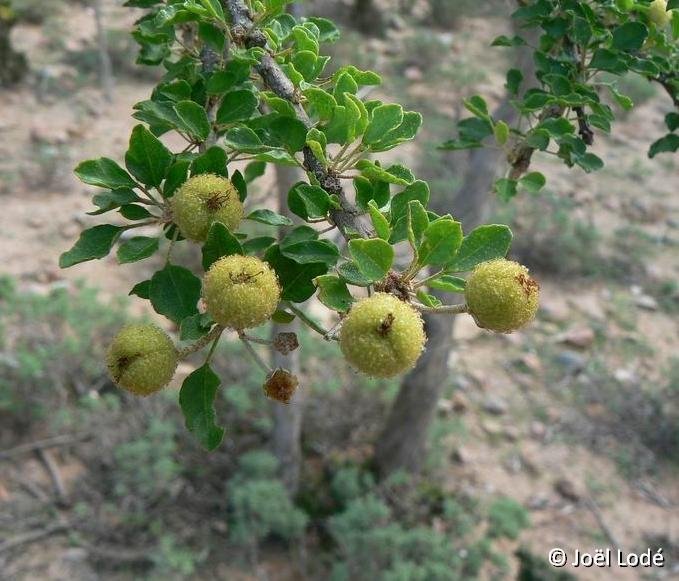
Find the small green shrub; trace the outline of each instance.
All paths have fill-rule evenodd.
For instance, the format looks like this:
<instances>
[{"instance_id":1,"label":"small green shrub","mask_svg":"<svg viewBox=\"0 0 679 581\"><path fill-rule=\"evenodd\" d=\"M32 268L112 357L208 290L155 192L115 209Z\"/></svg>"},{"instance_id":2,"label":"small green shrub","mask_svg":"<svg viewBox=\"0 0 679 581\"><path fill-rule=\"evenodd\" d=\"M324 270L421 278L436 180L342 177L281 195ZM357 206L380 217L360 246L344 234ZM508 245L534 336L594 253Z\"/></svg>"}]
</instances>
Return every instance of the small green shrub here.
<instances>
[{"instance_id":1,"label":"small green shrub","mask_svg":"<svg viewBox=\"0 0 679 581\"><path fill-rule=\"evenodd\" d=\"M528 513L522 505L510 498L499 498L490 505L488 518L489 534L492 538L505 537L512 539L516 539L524 528L528 527L530 523Z\"/></svg>"},{"instance_id":2,"label":"small green shrub","mask_svg":"<svg viewBox=\"0 0 679 581\"><path fill-rule=\"evenodd\" d=\"M228 484L230 512L229 528L231 541L239 545L250 546L259 544L271 535L287 540L298 539L303 534L307 521L307 516L293 505L282 482L276 478L277 463L274 457L264 451L255 451L242 456L239 462L239 469Z\"/></svg>"},{"instance_id":3,"label":"small green shrub","mask_svg":"<svg viewBox=\"0 0 679 581\"><path fill-rule=\"evenodd\" d=\"M125 313L121 302L114 302L108 305L101 302L95 289L79 285L71 289L58 287L41 294L20 289L14 280L3 276L0 280L0 385L0 416L6 415L19 429L25 429L34 421L51 418L55 409L65 408L67 403L75 404L94 385L101 385L107 381L102 361L108 342L125 318Z\"/></svg>"}]
</instances>

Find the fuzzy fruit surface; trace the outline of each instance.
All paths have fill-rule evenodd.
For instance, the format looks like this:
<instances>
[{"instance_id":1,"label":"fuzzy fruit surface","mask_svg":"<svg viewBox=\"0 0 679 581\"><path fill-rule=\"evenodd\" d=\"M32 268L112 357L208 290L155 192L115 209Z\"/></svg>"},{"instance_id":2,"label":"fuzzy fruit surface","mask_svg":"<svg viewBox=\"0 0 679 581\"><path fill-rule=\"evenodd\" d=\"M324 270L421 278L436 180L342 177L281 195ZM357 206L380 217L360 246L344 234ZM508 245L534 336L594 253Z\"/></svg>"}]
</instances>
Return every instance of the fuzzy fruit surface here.
<instances>
[{"instance_id":1,"label":"fuzzy fruit surface","mask_svg":"<svg viewBox=\"0 0 679 581\"><path fill-rule=\"evenodd\" d=\"M479 264L472 273L466 285L465 297L468 308L478 326L498 332L509 333L520 328L532 320L537 312L539 301L539 284L530 277L527 267L505 259L498 259Z\"/></svg>"},{"instance_id":2,"label":"fuzzy fruit surface","mask_svg":"<svg viewBox=\"0 0 679 581\"><path fill-rule=\"evenodd\" d=\"M671 14L667 10L667 0L654 0L649 6L649 11L648 13L650 20L660 27L665 27L671 22Z\"/></svg>"},{"instance_id":3,"label":"fuzzy fruit surface","mask_svg":"<svg viewBox=\"0 0 679 581\"><path fill-rule=\"evenodd\" d=\"M173 219L183 237L200 242L206 240L211 224L217 221L222 223L231 231L237 229L243 217L244 211L238 192L231 182L226 178L212 174L203 174L192 177L184 183L171 199Z\"/></svg>"},{"instance_id":4,"label":"fuzzy fruit surface","mask_svg":"<svg viewBox=\"0 0 679 581\"><path fill-rule=\"evenodd\" d=\"M398 375L412 368L422 353L426 339L422 318L414 308L390 294L384 293L377 293L372 296L361 300L354 305L343 322L340 333L340 347L346 359L353 367L371 377L389 378Z\"/></svg>"},{"instance_id":5,"label":"fuzzy fruit surface","mask_svg":"<svg viewBox=\"0 0 679 581\"><path fill-rule=\"evenodd\" d=\"M268 320L276 310L280 300L280 288L276 274L267 264L257 258L238 255L232 255L215 262L205 276L203 287L203 293L207 311L217 323L233 329L240 330L259 326Z\"/></svg>"},{"instance_id":6,"label":"fuzzy fruit surface","mask_svg":"<svg viewBox=\"0 0 679 581\"><path fill-rule=\"evenodd\" d=\"M168 335L155 325L133 324L125 327L117 334L109 348L107 355L107 364L110 375L117 385L137 395L147 396L159 390L168 384L174 375L177 366L178 358L177 350Z\"/></svg>"}]
</instances>

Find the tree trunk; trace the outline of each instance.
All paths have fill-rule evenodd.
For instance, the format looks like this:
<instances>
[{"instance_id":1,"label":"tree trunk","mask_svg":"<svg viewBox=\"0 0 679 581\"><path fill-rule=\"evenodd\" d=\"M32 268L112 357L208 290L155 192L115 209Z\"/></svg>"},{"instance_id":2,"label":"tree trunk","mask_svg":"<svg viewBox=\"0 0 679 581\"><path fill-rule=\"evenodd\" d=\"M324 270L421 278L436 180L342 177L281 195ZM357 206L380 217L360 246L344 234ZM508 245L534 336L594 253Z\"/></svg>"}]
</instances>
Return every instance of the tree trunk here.
<instances>
[{"instance_id":1,"label":"tree trunk","mask_svg":"<svg viewBox=\"0 0 679 581\"><path fill-rule=\"evenodd\" d=\"M366 35L370 36L383 37L385 32L385 26L384 17L381 11L375 4L374 0L355 0L351 15L351 23L357 30Z\"/></svg>"},{"instance_id":2,"label":"tree trunk","mask_svg":"<svg viewBox=\"0 0 679 581\"><path fill-rule=\"evenodd\" d=\"M8 0L0 0L0 87L9 87L21 81L28 69L28 65L24 55L15 51L12 47L10 35L15 22L15 18Z\"/></svg>"},{"instance_id":3,"label":"tree trunk","mask_svg":"<svg viewBox=\"0 0 679 581\"><path fill-rule=\"evenodd\" d=\"M99 73L102 92L106 101L111 102L113 97L114 83L112 65L108 47L108 42L106 30L104 24L103 7L102 0L93 0L93 6L95 18L100 67Z\"/></svg>"},{"instance_id":4,"label":"tree trunk","mask_svg":"<svg viewBox=\"0 0 679 581\"><path fill-rule=\"evenodd\" d=\"M276 402L271 403L273 417L272 446L273 452L279 463L279 470L280 476L290 495L294 495L298 490L302 462L301 441L301 432L303 415L304 393L304 385L301 385L293 397L291 402L287 405ZM290 189L298 179L297 169L286 166L276 165L279 213L289 215L287 204L287 196ZM300 372L299 349L285 356L272 349L272 364L274 368L281 367L298 376ZM280 325L274 324L272 328L272 338L281 332L299 332L299 322L295 321L289 325Z\"/></svg>"},{"instance_id":5,"label":"tree trunk","mask_svg":"<svg viewBox=\"0 0 679 581\"><path fill-rule=\"evenodd\" d=\"M437 404L449 376L448 359L453 346L454 317L439 315L424 316L428 339L427 348L415 367L404 379L375 448L375 465L379 474L384 477L398 470L403 470L414 473L420 470L426 455L426 447L429 429L435 414ZM491 207L493 198L490 193L503 152L496 149L481 148L470 151L463 185L454 198L451 208L439 202L435 209L440 213L452 210L453 215L462 222L467 232L485 221ZM523 70L525 79L532 78L532 60L528 51L522 50L517 56L517 67ZM515 120L516 112L506 98L493 115L497 118L504 119L510 124Z\"/></svg>"}]
</instances>

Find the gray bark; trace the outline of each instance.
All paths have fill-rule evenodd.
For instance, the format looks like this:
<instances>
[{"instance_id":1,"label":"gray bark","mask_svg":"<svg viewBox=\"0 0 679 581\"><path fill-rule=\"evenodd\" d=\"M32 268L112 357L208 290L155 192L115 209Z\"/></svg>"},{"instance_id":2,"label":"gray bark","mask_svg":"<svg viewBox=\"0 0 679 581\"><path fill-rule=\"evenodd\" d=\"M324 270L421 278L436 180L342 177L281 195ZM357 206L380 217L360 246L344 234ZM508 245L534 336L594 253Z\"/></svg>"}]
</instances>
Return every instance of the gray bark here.
<instances>
[{"instance_id":1,"label":"gray bark","mask_svg":"<svg viewBox=\"0 0 679 581\"><path fill-rule=\"evenodd\" d=\"M381 477L402 469L414 473L421 469L425 458L428 433L440 398L449 376L448 359L453 346L453 331L455 318L439 315L424 316L428 339L427 348L415 367L404 379L375 448L375 466ZM445 203L433 204L438 213L449 211L462 222L467 232L485 221L492 206L491 190L503 153L497 149L481 148L470 151L464 183L448 208ZM510 125L515 119L515 111L507 99L495 110L494 117L506 120ZM516 66L524 71L525 78L532 78L532 60L527 50L519 52Z\"/></svg>"},{"instance_id":2,"label":"gray bark","mask_svg":"<svg viewBox=\"0 0 679 581\"><path fill-rule=\"evenodd\" d=\"M105 99L110 103L113 98L114 84L112 64L109 52L107 34L104 26L103 7L102 0L93 0L93 7L95 18L100 67L99 75L103 94Z\"/></svg>"},{"instance_id":3,"label":"gray bark","mask_svg":"<svg viewBox=\"0 0 679 581\"><path fill-rule=\"evenodd\" d=\"M305 386L301 384L291 401L288 405L273 401L271 404L273 420L272 441L272 450L279 464L279 474L290 495L294 495L298 491L302 462L301 439ZM279 213L289 215L287 204L287 194L299 177L296 169L286 166L276 165ZM299 349L285 356L273 349L271 358L273 368L282 367L299 377L301 369L300 364ZM281 332L299 332L299 325L296 319L292 324L284 325L273 324L272 329L272 338Z\"/></svg>"},{"instance_id":4,"label":"gray bark","mask_svg":"<svg viewBox=\"0 0 679 581\"><path fill-rule=\"evenodd\" d=\"M2 13L0 13L0 87L9 87L21 81L28 70L28 64L24 55L14 50L11 43L11 31L16 22L8 0L0 0L0 9L2 9Z\"/></svg>"}]
</instances>

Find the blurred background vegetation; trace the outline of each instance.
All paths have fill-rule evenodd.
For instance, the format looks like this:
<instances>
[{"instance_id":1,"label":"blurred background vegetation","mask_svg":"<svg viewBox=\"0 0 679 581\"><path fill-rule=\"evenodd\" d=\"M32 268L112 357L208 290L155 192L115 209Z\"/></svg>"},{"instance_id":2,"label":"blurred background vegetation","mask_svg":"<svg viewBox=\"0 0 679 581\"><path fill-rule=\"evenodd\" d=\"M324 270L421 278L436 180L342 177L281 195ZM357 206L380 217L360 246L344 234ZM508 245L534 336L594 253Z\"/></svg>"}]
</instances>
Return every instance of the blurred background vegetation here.
<instances>
[{"instance_id":1,"label":"blurred background vegetation","mask_svg":"<svg viewBox=\"0 0 679 581\"><path fill-rule=\"evenodd\" d=\"M635 550L661 546L670 565L658 578L670 578L679 559L677 474L679 459L679 285L679 165L672 155L649 161L644 154L669 104L641 77L628 75L618 85L638 105L598 147L607 169L590 176L544 160L540 170L549 176L547 191L502 204L485 195L476 210L514 229L513 256L529 265L543 285L544 306L534 326L514 336L491 336L460 320L423 470L417 475L398 472L378 482L369 461L399 382L366 380L348 370L335 347L302 332L300 374L305 394L300 485L293 495L281 477L272 438L272 404L261 395L262 373L248 362L238 342L224 342L212 361L224 384L216 407L228 434L217 452L206 454L184 429L174 386L153 398L137 400L113 387L101 362L108 342L123 322L154 317L125 293L151 269L143 263L123 269L91 264L61 274L55 259L72 241L81 223L92 224L87 193L71 177L71 166L94 151L117 156L131 126L131 105L149 91L160 72L135 65L135 46L128 33L138 13L110 0L0 0L0 46L17 54L11 75L1 76L0 198L4 208L0 281L0 579L308 579L406 581L493 579L569 579L544 565L551 546L587 548L608 544ZM426 123L416 143L399 153L430 183L438 205L455 215L477 174L501 167L499 156L481 161L474 154L442 152L436 146L450 137L464 97L483 92L498 108L504 100L504 71L517 55L487 47L496 35L510 32L510 3L435 0L316 0L302 3L304 12L338 19L344 39L330 48L335 63L378 69L385 77L384 95L424 114ZM277 174L269 172L252 184L255 199L275 204ZM199 265L198 256L188 252L180 257L185 265ZM200 362L182 364L183 376Z\"/></svg>"}]
</instances>

